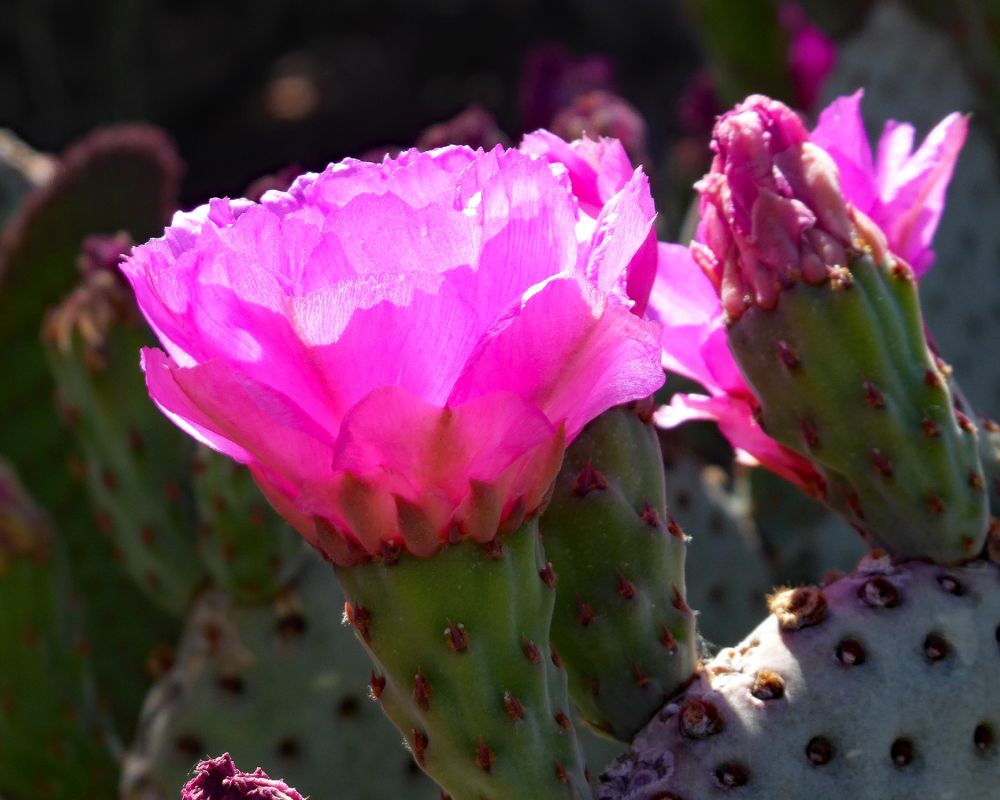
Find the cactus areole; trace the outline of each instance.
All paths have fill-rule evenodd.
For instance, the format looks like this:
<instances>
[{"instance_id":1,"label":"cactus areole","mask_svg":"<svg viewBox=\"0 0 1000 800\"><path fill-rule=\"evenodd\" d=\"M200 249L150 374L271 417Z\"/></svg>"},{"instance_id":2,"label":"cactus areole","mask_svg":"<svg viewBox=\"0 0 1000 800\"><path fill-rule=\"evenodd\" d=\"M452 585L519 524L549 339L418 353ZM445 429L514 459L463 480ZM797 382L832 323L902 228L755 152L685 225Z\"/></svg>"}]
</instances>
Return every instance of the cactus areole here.
<instances>
[{"instance_id":1,"label":"cactus areole","mask_svg":"<svg viewBox=\"0 0 1000 800\"><path fill-rule=\"evenodd\" d=\"M149 394L167 415L198 440L246 465L273 505L335 566L348 598L347 617L376 662L372 691L404 734L415 759L454 798L586 797L589 791L571 725L565 675L548 637L555 592L544 578L536 524L568 444L591 419L612 406L649 395L662 381L656 325L640 317L655 265L655 249L649 246L654 214L646 177L631 167L619 143L586 141L544 156L498 147L488 153L457 147L406 153L378 164L350 160L298 178L287 192L268 191L260 202L219 200L176 217L164 236L135 249L122 268L165 350L142 351Z\"/></svg>"}]
</instances>

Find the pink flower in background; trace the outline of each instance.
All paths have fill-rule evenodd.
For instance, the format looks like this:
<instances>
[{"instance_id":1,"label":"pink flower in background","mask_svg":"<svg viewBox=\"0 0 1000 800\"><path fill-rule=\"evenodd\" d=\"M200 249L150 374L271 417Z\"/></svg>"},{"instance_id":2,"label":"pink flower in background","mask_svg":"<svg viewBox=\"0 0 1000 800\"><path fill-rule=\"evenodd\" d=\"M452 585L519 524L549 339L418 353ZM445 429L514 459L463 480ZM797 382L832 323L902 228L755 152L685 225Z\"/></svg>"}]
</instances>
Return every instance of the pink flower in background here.
<instances>
[{"instance_id":1,"label":"pink flower in background","mask_svg":"<svg viewBox=\"0 0 1000 800\"><path fill-rule=\"evenodd\" d=\"M787 63L793 86L795 105L800 108L811 110L819 96L826 78L836 65L837 57L836 44L819 27L809 20L801 6L793 2L786 2L779 8L779 22L789 32L790 38L787 54Z\"/></svg>"},{"instance_id":2,"label":"pink flower in background","mask_svg":"<svg viewBox=\"0 0 1000 800\"><path fill-rule=\"evenodd\" d=\"M138 248L122 267L166 352L149 348L141 355L151 396L164 412L194 437L248 466L273 505L315 546L342 566L403 549L428 557L453 536L485 541L539 509L568 443L588 421L613 405L646 396L662 383L656 326L634 314L624 288L651 231L655 211L641 170L606 178L611 163L594 168L596 193L577 198L573 168L514 150L451 147L425 153L409 151L379 164L349 160L298 178L287 192L268 191L260 202L218 200L176 217L164 236Z\"/></svg>"},{"instance_id":3,"label":"pink flower in background","mask_svg":"<svg viewBox=\"0 0 1000 800\"><path fill-rule=\"evenodd\" d=\"M845 237L843 208L876 239L921 274L933 260L930 244L943 210L945 192L966 133L967 119L955 113L945 118L912 154L913 130L909 125L889 122L880 139L875 160L860 115L861 92L837 100L821 113L819 124L811 135L789 109L767 98L753 97L723 117L717 125L713 169L700 184L702 221L691 249L676 245L661 245L658 272L650 300L650 316L662 322L663 366L702 385L709 394L679 394L657 412L657 423L667 428L698 419L715 420L745 463L760 463L809 492L817 492L820 479L807 460L766 436L755 419L756 400L744 381L726 344L724 304L737 317L746 295L767 304L782 264L802 270L804 280L821 279L821 263L810 274L810 255L836 253ZM800 168L805 162L816 166L806 189ZM804 145L809 156L806 162L796 156ZM720 131L729 141L719 142Z\"/></svg>"},{"instance_id":4,"label":"pink flower in background","mask_svg":"<svg viewBox=\"0 0 1000 800\"><path fill-rule=\"evenodd\" d=\"M892 121L887 122L879 139L874 159L861 114L862 89L852 95L839 98L821 112L810 140L830 154L839 169L842 190L848 201L882 228L893 253L907 261L919 277L933 265L934 255L931 244L945 206L945 195L968 130L968 117L958 113L949 114L930 131L914 152L915 130L911 124Z\"/></svg>"}]
</instances>

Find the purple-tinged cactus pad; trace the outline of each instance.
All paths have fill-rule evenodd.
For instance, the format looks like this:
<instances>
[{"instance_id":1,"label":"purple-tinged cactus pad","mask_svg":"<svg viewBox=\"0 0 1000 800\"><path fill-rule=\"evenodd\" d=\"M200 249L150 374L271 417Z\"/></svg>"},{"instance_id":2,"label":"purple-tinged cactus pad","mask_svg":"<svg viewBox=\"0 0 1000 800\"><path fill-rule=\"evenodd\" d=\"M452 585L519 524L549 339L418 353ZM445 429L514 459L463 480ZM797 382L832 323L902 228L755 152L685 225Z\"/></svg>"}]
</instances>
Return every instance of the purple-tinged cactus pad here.
<instances>
[{"instance_id":1,"label":"purple-tinged cactus pad","mask_svg":"<svg viewBox=\"0 0 1000 800\"><path fill-rule=\"evenodd\" d=\"M1000 777L1000 568L982 560L958 568L918 562L894 565L885 557L869 557L852 573L824 586L781 591L771 598L772 614L738 646L726 649L706 665L686 693L664 708L634 741L632 750L602 775L598 800L839 800L850 797L901 800L914 797L994 800Z\"/></svg>"},{"instance_id":2,"label":"purple-tinged cactus pad","mask_svg":"<svg viewBox=\"0 0 1000 800\"><path fill-rule=\"evenodd\" d=\"M226 753L218 757L200 762L196 768L197 775L191 779L181 792L181 800L305 800L301 794L280 780L270 779L260 767L252 773L245 773L240 771L229 754Z\"/></svg>"}]
</instances>

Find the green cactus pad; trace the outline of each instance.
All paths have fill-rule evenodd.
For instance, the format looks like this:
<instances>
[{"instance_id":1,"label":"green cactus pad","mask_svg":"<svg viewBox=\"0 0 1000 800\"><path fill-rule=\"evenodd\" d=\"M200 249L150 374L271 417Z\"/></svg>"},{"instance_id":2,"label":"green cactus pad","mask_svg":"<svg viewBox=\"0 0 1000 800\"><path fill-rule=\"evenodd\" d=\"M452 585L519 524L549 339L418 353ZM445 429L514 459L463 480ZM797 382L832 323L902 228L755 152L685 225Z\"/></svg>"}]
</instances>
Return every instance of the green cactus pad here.
<instances>
[{"instance_id":1,"label":"green cactus pad","mask_svg":"<svg viewBox=\"0 0 1000 800\"><path fill-rule=\"evenodd\" d=\"M565 674L558 651L548 642L556 592L547 577L535 519L483 546L469 540L448 545L427 560L404 555L392 563L378 562L336 570L348 600L347 615L374 662L373 689L387 715L401 731L415 760L455 800L522 800L526 798L578 799L591 797L573 724Z\"/></svg>"},{"instance_id":2,"label":"green cactus pad","mask_svg":"<svg viewBox=\"0 0 1000 800\"><path fill-rule=\"evenodd\" d=\"M82 240L89 234L128 231L135 241L159 233L175 204L180 164L169 140L160 131L144 125L123 125L99 130L72 146L59 161L54 178L33 194L3 232L0 262L0 344L7 368L0 390L0 418L17 422L0 426L0 448L17 466L28 488L55 518L60 536L65 539L77 589L81 592L92 649L93 664L102 702L108 706L118 730L128 736L149 683L146 665L153 650L175 640L176 626L115 569L108 569L116 554L96 529L83 487L70 476L76 461L52 403L53 385L39 335L44 310L65 295L80 278L75 264Z\"/></svg>"},{"instance_id":3,"label":"green cactus pad","mask_svg":"<svg viewBox=\"0 0 1000 800\"><path fill-rule=\"evenodd\" d=\"M270 775L283 778L307 796L343 800L439 800L438 790L414 765L399 745L399 735L367 695L371 664L349 628L342 624L343 599L329 565L311 553L296 579L268 604L242 608L220 591L206 592L193 607L174 667L150 692L140 722L138 735L124 761L123 800L174 800L198 759L227 752L250 770L260 764Z\"/></svg>"},{"instance_id":4,"label":"green cactus pad","mask_svg":"<svg viewBox=\"0 0 1000 800\"><path fill-rule=\"evenodd\" d=\"M729 346L762 405L762 425L771 436L810 459L826 480L826 502L841 513L872 544L904 557L926 556L941 562L958 562L975 556L982 547L987 527L987 501L973 423L954 409L945 374L929 352L924 336L915 282L908 268L901 265L876 265L868 254L853 257L849 271L821 286L797 284L783 292L775 310L748 309L729 330Z\"/></svg>"},{"instance_id":5,"label":"green cactus pad","mask_svg":"<svg viewBox=\"0 0 1000 800\"><path fill-rule=\"evenodd\" d=\"M253 481L246 468L201 446L195 457L193 480L199 520L199 548L213 580L240 604L253 604L267 601L276 595L300 567L308 548L301 537L276 515Z\"/></svg>"},{"instance_id":6,"label":"green cactus pad","mask_svg":"<svg viewBox=\"0 0 1000 800\"><path fill-rule=\"evenodd\" d=\"M772 614L738 646L722 650L681 698L666 707L636 739L632 751L601 777L599 800L724 800L807 800L943 798L995 800L1000 777L1000 567L980 560L959 568L916 562L894 565L885 557L866 560L856 571L825 586L788 590L771 598Z\"/></svg>"},{"instance_id":7,"label":"green cactus pad","mask_svg":"<svg viewBox=\"0 0 1000 800\"><path fill-rule=\"evenodd\" d=\"M773 587L773 579L745 499L730 492L728 475L718 466L703 464L685 448L664 445L667 509L690 538L685 561L688 603L697 610L698 635L713 643L727 642L740 638L755 626L766 610L765 595Z\"/></svg>"},{"instance_id":8,"label":"green cactus pad","mask_svg":"<svg viewBox=\"0 0 1000 800\"><path fill-rule=\"evenodd\" d=\"M27 496L6 463L0 461L0 610L0 762L0 791L9 800L105 800L113 795L118 773L107 740L107 733L97 714L87 668L87 645L69 589L64 560L46 519Z\"/></svg>"},{"instance_id":9,"label":"green cactus pad","mask_svg":"<svg viewBox=\"0 0 1000 800\"><path fill-rule=\"evenodd\" d=\"M553 566L558 588L552 636L569 674L571 693L586 722L607 735L627 742L673 692L693 674L697 655L693 613L687 604L684 578L685 540L682 532L666 515L662 460L656 432L635 407L619 407L606 412L588 425L570 447L555 485L552 500L541 521L546 553Z\"/></svg>"},{"instance_id":10,"label":"green cactus pad","mask_svg":"<svg viewBox=\"0 0 1000 800\"><path fill-rule=\"evenodd\" d=\"M89 274L67 298L47 315L44 336L62 415L84 457L85 483L94 507L96 522L113 543L123 569L149 598L171 614L182 616L205 577L196 548L194 504L189 483L194 445L169 422L148 399L142 373L137 366L137 353L151 338L119 276L103 269Z\"/></svg>"}]
</instances>

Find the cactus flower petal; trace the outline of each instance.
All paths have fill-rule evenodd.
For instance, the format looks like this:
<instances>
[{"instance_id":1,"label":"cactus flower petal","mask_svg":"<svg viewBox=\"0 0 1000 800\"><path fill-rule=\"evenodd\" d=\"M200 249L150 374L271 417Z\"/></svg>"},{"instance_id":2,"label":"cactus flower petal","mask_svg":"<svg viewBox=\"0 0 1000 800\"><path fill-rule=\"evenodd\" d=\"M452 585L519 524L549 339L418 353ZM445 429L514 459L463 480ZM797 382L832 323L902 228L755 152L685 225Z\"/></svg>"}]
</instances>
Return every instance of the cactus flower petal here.
<instances>
[{"instance_id":1,"label":"cactus flower petal","mask_svg":"<svg viewBox=\"0 0 1000 800\"><path fill-rule=\"evenodd\" d=\"M177 216L164 236L135 249L122 268L166 352L146 349L142 359L150 394L161 409L193 437L247 465L273 504L325 555L344 565L377 556L388 543L427 556L457 535L484 541L505 523L538 511L568 441L591 419L611 406L650 394L662 382L657 326L633 312L645 303L655 264L655 244L650 248L654 211L646 179L610 141L558 145L547 139L567 160L498 147L486 153L460 147L406 153L378 164L349 160L297 179L287 192L267 191L259 202L222 199Z\"/></svg>"},{"instance_id":2,"label":"cactus flower petal","mask_svg":"<svg viewBox=\"0 0 1000 800\"><path fill-rule=\"evenodd\" d=\"M914 152L915 131L911 124L891 121L886 124L879 139L874 160L860 110L864 91L860 90L853 95L837 99L820 114L819 121L811 136L812 141L829 152L839 168L845 197L884 230L891 251L905 259L919 277L929 269L934 259L931 243L944 209L945 195L968 130L968 116L951 113L937 124Z\"/></svg>"}]
</instances>

